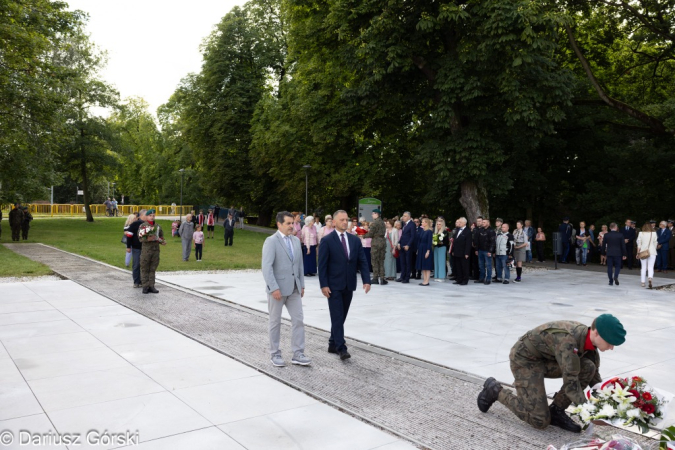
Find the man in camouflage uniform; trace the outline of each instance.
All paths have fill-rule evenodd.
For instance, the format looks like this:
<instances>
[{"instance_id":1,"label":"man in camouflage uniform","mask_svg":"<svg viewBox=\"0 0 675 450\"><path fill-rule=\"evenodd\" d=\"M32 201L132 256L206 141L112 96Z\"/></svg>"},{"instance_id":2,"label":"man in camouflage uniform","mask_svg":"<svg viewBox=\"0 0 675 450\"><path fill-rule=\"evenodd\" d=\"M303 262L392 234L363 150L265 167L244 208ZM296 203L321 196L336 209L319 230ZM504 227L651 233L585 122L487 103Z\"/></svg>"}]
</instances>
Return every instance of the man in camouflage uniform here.
<instances>
[{"instance_id":1,"label":"man in camouflage uniform","mask_svg":"<svg viewBox=\"0 0 675 450\"><path fill-rule=\"evenodd\" d=\"M22 239L27 241L28 237L28 232L30 228L30 223L33 219L33 217L28 208L29 207L23 206L23 220L21 225Z\"/></svg>"},{"instance_id":2,"label":"man in camouflage uniform","mask_svg":"<svg viewBox=\"0 0 675 450\"><path fill-rule=\"evenodd\" d=\"M602 381L599 371L600 359L598 351L611 350L625 341L625 330L617 318L609 314L604 314L597 317L590 327L575 321L556 321L547 323L529 331L518 340L510 351L510 363L515 382L516 394L502 387L493 377L487 379L477 401L480 410L485 413L495 401L499 401L521 419L538 429L543 429L552 424L573 432L581 432L581 427L565 414L565 410L573 403L579 405L585 403L584 389ZM544 378L562 378L563 386L554 396L552 404L548 405L544 382Z\"/></svg>"},{"instance_id":3,"label":"man in camouflage uniform","mask_svg":"<svg viewBox=\"0 0 675 450\"><path fill-rule=\"evenodd\" d=\"M385 239L386 227L381 217L381 212L379 209L375 209L372 213L373 222L370 226L368 233L364 235L364 238L371 238L371 259L373 271L372 284L380 284L385 285L389 283L385 280L384 263L386 248L386 243Z\"/></svg>"},{"instance_id":4,"label":"man in camouflage uniform","mask_svg":"<svg viewBox=\"0 0 675 450\"><path fill-rule=\"evenodd\" d=\"M16 204L9 214L9 223L11 228L12 236L12 241L20 241L21 229L22 224L24 216L23 211L20 205Z\"/></svg>"},{"instance_id":5,"label":"man in camouflage uniform","mask_svg":"<svg viewBox=\"0 0 675 450\"><path fill-rule=\"evenodd\" d=\"M146 214L146 221L141 224L139 228L139 239L142 244L142 248L140 261L141 281L143 287L142 294L155 293L159 292L155 287L155 273L159 264L160 256L160 245L166 245L164 238L163 231L155 221L155 209L149 209ZM147 235L140 236L140 230L144 227L155 227L157 231L155 235Z\"/></svg>"}]
</instances>

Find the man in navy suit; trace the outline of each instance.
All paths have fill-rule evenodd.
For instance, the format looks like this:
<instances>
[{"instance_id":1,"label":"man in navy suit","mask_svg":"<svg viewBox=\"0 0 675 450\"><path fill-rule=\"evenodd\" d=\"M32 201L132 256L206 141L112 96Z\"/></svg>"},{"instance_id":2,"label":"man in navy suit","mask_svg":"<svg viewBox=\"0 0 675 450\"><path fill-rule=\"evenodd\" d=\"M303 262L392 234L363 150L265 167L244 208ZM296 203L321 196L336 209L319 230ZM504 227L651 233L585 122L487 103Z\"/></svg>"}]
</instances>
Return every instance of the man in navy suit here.
<instances>
[{"instance_id":1,"label":"man in navy suit","mask_svg":"<svg viewBox=\"0 0 675 450\"><path fill-rule=\"evenodd\" d=\"M344 337L344 325L357 283L357 269L360 270L364 290L367 294L371 288L369 266L360 239L356 236L347 233L349 225L349 218L346 211L340 210L333 215L333 223L336 231L321 239L321 249L319 253L319 281L323 295L328 298L328 302L331 319L331 335L329 339L328 353L338 353L342 361L351 357L347 350Z\"/></svg>"},{"instance_id":2,"label":"man in navy suit","mask_svg":"<svg viewBox=\"0 0 675 450\"><path fill-rule=\"evenodd\" d=\"M661 221L659 227L657 230L657 251L656 266L657 272L667 273L668 263L669 244L672 236L672 231L667 226L667 221Z\"/></svg>"},{"instance_id":3,"label":"man in navy suit","mask_svg":"<svg viewBox=\"0 0 675 450\"><path fill-rule=\"evenodd\" d=\"M607 259L607 271L609 279L609 284L611 287L614 283L618 286L620 284L618 279L622 262L626 260L627 256L626 244L623 234L618 231L618 225L615 223L610 223L610 232L606 233L603 238L603 246Z\"/></svg>"},{"instance_id":4,"label":"man in navy suit","mask_svg":"<svg viewBox=\"0 0 675 450\"><path fill-rule=\"evenodd\" d=\"M626 246L626 258L625 263L629 270L632 270L634 258L633 253L634 246L636 238L636 230L632 226L632 219L627 219L625 223L625 228L621 231L624 237L624 241Z\"/></svg>"},{"instance_id":5,"label":"man in navy suit","mask_svg":"<svg viewBox=\"0 0 675 450\"><path fill-rule=\"evenodd\" d=\"M401 270L401 276L395 281L405 283L409 283L409 281L412 269L412 248L414 241L416 238L416 227L411 218L410 212L405 211L402 216L401 219L403 227L401 237L397 246L400 252Z\"/></svg>"}]
</instances>

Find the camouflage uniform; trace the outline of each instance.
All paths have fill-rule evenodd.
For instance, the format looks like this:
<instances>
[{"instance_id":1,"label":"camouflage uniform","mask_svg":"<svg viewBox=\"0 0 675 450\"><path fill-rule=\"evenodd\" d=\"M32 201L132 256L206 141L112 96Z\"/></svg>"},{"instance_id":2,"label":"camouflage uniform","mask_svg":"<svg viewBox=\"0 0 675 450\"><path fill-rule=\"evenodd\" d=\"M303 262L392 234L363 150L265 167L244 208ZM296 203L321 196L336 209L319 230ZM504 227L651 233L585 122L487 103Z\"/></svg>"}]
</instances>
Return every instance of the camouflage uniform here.
<instances>
[{"instance_id":1,"label":"camouflage uniform","mask_svg":"<svg viewBox=\"0 0 675 450\"><path fill-rule=\"evenodd\" d=\"M24 216L24 212L16 206L9 212L9 223L11 228L12 236L12 241L20 241L21 228L23 221Z\"/></svg>"},{"instance_id":2,"label":"camouflage uniform","mask_svg":"<svg viewBox=\"0 0 675 450\"><path fill-rule=\"evenodd\" d=\"M383 220L379 217L374 220L370 226L368 233L363 238L371 238L371 259L373 270L373 279L385 278L384 264L386 245L385 237L386 227Z\"/></svg>"},{"instance_id":3,"label":"camouflage uniform","mask_svg":"<svg viewBox=\"0 0 675 450\"><path fill-rule=\"evenodd\" d=\"M139 237L139 239L142 243L142 248L140 260L141 281L143 288L154 288L155 284L155 273L159 264L160 256L160 243L157 241L148 241L148 235ZM163 229L155 222L154 227L158 227L159 231L157 235L162 239L164 238ZM153 225L146 221L140 225L139 229L145 226L154 226Z\"/></svg>"},{"instance_id":4,"label":"camouflage uniform","mask_svg":"<svg viewBox=\"0 0 675 450\"><path fill-rule=\"evenodd\" d=\"M33 219L32 215L27 208L24 208L23 213L23 220L21 226L21 232L23 240L27 240L28 238L28 232L30 228L30 223Z\"/></svg>"},{"instance_id":5,"label":"camouflage uniform","mask_svg":"<svg viewBox=\"0 0 675 450\"><path fill-rule=\"evenodd\" d=\"M564 411L571 403L580 404L585 403L584 388L602 381L599 372L600 357L597 349L590 351L584 350L589 327L575 321L554 321L540 326L526 333L512 348L510 354L510 365L514 376L517 395L506 389L501 390L498 400L522 420L539 429L545 428L550 424L551 418L544 383L545 378L563 378L563 385L560 391L555 394L553 403Z\"/></svg>"}]
</instances>

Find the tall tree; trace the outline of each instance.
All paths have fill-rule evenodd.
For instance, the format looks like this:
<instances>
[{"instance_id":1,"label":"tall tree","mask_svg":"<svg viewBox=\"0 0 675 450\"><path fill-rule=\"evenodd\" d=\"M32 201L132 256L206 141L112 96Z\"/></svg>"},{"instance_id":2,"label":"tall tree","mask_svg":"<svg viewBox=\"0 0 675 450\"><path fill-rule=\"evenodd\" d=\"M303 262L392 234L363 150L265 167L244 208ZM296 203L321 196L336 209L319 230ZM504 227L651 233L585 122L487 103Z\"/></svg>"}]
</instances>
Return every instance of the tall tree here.
<instances>
[{"instance_id":1,"label":"tall tree","mask_svg":"<svg viewBox=\"0 0 675 450\"><path fill-rule=\"evenodd\" d=\"M25 0L21 1L1 0L0 5L0 101L0 201L20 201L46 197L47 187L59 179L54 167L61 126L61 113L69 98L62 87L76 76L74 68L58 64L51 56L65 48L72 37L77 34L84 19L83 13L66 11L66 2L43 0Z\"/></svg>"}]
</instances>

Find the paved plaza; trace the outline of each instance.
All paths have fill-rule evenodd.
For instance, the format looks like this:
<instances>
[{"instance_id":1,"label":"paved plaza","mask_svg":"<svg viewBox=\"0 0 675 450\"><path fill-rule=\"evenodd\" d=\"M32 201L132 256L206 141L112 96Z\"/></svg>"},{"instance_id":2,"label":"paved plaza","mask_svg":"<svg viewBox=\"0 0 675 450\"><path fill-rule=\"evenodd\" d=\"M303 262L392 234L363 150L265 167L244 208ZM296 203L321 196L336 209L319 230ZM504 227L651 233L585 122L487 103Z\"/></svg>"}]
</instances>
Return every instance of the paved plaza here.
<instances>
[{"instance_id":1,"label":"paved plaza","mask_svg":"<svg viewBox=\"0 0 675 450\"><path fill-rule=\"evenodd\" d=\"M40 282L0 284L0 431L10 430L15 440L12 445L0 445L3 450L31 447L20 444L20 430L43 434L81 434L81 445L72 445L68 448L112 448L120 445L87 445L87 432L111 433L138 432L139 449L197 449L201 450L284 449L302 448L403 450L415 448L392 435L379 430L300 392L71 281ZM66 448L57 443L33 448ZM100 437L91 434L92 444Z\"/></svg>"},{"instance_id":2,"label":"paved plaza","mask_svg":"<svg viewBox=\"0 0 675 450\"><path fill-rule=\"evenodd\" d=\"M513 381L508 362L509 351L517 339L528 330L548 321L566 319L589 324L601 313L612 313L621 319L628 333L626 343L612 351L601 354L601 373L604 378L617 375L640 374L657 387L675 394L675 292L643 289L636 271L621 274L619 286L608 286L606 274L567 269L559 270L534 270L525 274L523 283L457 286L450 283L432 282L429 287L422 287L413 282L407 285L393 282L385 286L374 285L367 296L359 286L351 307L345 330L348 337L410 356L484 377L493 376L507 384ZM234 271L220 274L161 274L160 279L194 290L262 311L267 309L263 278L260 271ZM306 277L306 292L303 302L306 324L325 330L330 330L330 319L326 299L321 294L317 277ZM552 393L560 387L562 380L547 380L547 392ZM670 284L672 280L655 278L654 287ZM669 422L675 421L675 414L670 414Z\"/></svg>"},{"instance_id":3,"label":"paved plaza","mask_svg":"<svg viewBox=\"0 0 675 450\"><path fill-rule=\"evenodd\" d=\"M130 287L129 272L37 243L7 247L48 266L67 279L0 285L0 366L5 382L0 389L0 430L71 433L106 430L111 433L139 430L141 448L283 448L372 449L422 448L464 450L495 448L536 450L571 441L576 436L553 426L541 432L523 423L498 403L485 415L476 409L475 400L485 376L493 375L508 383L512 380L504 359L516 338L524 331L548 319L571 318L587 322L605 309L621 317L634 340L655 335L636 349L626 344L603 359L603 376L626 372L642 374L658 387L673 392L670 377L657 378L674 363L668 352L672 339L664 335L671 330L673 292L643 290L631 283L634 277L624 276L620 287L608 288L600 276L576 271L528 272L523 284L459 287L440 282L426 288L414 285L375 286L368 296L358 290L347 324L352 359L344 362L325 351L329 325L326 300L320 296L317 278L308 278L304 302L307 327L306 353L315 361L311 367L272 368L267 351L266 299L260 271L160 274L159 295L145 295ZM288 354L290 326L282 323L282 349Z\"/></svg>"}]
</instances>

